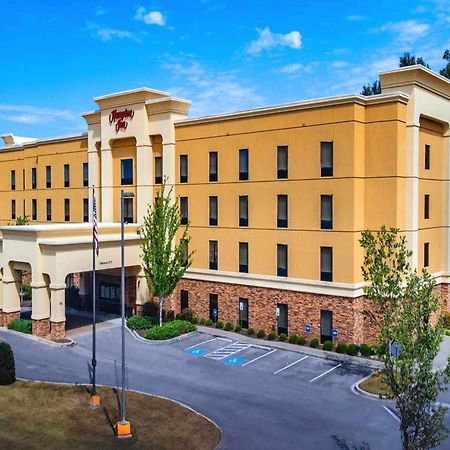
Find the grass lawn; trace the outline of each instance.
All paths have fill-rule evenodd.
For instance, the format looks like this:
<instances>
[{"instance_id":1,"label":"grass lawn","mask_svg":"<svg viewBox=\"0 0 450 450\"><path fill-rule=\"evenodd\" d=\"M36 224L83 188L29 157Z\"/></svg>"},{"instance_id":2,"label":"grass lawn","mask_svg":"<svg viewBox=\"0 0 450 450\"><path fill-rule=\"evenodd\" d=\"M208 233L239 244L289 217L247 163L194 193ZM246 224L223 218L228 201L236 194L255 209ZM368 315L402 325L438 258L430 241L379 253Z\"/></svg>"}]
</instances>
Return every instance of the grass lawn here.
<instances>
[{"instance_id":1,"label":"grass lawn","mask_svg":"<svg viewBox=\"0 0 450 450\"><path fill-rule=\"evenodd\" d=\"M133 437L129 439L119 439L114 435L113 426L120 417L120 392L112 388L100 388L98 392L102 401L102 407L95 410L89 408L89 393L86 386L63 386L40 383L18 382L10 386L0 386L0 447L7 449L106 449L114 448L133 449L196 449L203 450L215 448L220 440L220 431L211 422L171 401L135 393L127 392L127 413L132 426Z\"/></svg>"},{"instance_id":2,"label":"grass lawn","mask_svg":"<svg viewBox=\"0 0 450 450\"><path fill-rule=\"evenodd\" d=\"M382 372L377 372L363 382L359 384L359 388L365 391L373 394L385 396L392 399L392 394L388 386L384 383L383 376Z\"/></svg>"}]
</instances>

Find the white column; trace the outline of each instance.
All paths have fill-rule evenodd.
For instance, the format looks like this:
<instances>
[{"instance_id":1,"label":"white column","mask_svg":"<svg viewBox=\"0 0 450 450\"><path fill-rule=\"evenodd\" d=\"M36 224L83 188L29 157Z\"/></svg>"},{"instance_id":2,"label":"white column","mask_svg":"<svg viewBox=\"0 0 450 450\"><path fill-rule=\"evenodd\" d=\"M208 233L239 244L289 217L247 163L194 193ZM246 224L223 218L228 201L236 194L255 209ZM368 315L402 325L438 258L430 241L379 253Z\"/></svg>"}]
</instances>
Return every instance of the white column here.
<instances>
[{"instance_id":1,"label":"white column","mask_svg":"<svg viewBox=\"0 0 450 450\"><path fill-rule=\"evenodd\" d=\"M143 223L143 219L147 211L148 204L152 202L153 192L153 158L152 147L150 143L146 144L141 144L136 146L136 166L137 168L136 185L137 183L136 192L137 223L141 224Z\"/></svg>"},{"instance_id":2,"label":"white column","mask_svg":"<svg viewBox=\"0 0 450 450\"><path fill-rule=\"evenodd\" d=\"M57 284L50 284L51 296L51 311L50 318L51 322L65 322L66 318L65 311L65 295L66 283L59 283Z\"/></svg>"},{"instance_id":3,"label":"white column","mask_svg":"<svg viewBox=\"0 0 450 450\"><path fill-rule=\"evenodd\" d=\"M14 318L19 318L21 308L20 303L20 273L15 270L11 270L8 264L5 264L2 282L3 300L3 325L5 326Z\"/></svg>"},{"instance_id":4,"label":"white column","mask_svg":"<svg viewBox=\"0 0 450 450\"><path fill-rule=\"evenodd\" d=\"M113 222L113 161L111 148L107 147L103 147L101 151L101 222Z\"/></svg>"}]
</instances>

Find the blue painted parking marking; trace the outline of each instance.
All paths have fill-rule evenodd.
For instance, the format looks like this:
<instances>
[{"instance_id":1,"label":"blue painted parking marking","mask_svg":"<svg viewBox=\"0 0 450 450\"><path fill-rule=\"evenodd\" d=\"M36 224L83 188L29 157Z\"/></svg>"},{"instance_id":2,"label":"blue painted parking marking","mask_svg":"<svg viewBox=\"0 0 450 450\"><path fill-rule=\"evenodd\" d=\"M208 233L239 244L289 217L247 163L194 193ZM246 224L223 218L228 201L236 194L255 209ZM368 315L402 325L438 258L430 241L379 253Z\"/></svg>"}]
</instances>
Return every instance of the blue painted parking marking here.
<instances>
[{"instance_id":1,"label":"blue painted parking marking","mask_svg":"<svg viewBox=\"0 0 450 450\"><path fill-rule=\"evenodd\" d=\"M195 356L201 356L207 353L207 351L206 349L198 348L193 348L186 350L187 353L192 355Z\"/></svg>"},{"instance_id":2,"label":"blue painted parking marking","mask_svg":"<svg viewBox=\"0 0 450 450\"><path fill-rule=\"evenodd\" d=\"M223 362L229 365L241 365L245 363L247 361L243 358L242 358L230 356L230 357L224 359Z\"/></svg>"}]
</instances>

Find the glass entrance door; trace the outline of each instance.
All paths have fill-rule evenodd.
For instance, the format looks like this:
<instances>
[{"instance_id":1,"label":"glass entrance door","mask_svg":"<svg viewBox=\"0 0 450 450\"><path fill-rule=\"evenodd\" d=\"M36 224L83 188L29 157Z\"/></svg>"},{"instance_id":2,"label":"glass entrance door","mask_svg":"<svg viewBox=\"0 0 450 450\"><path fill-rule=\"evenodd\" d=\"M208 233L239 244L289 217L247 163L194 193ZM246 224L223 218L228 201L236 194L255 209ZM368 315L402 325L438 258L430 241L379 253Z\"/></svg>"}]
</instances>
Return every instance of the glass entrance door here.
<instances>
[{"instance_id":1,"label":"glass entrance door","mask_svg":"<svg viewBox=\"0 0 450 450\"><path fill-rule=\"evenodd\" d=\"M277 317L277 333L279 334L283 333L288 334L288 305L286 304L277 304L277 311L276 309Z\"/></svg>"},{"instance_id":2,"label":"glass entrance door","mask_svg":"<svg viewBox=\"0 0 450 450\"><path fill-rule=\"evenodd\" d=\"M209 303L210 314L210 318L214 324L215 323L216 323L218 319L219 312L218 307L218 295L216 294L210 294Z\"/></svg>"},{"instance_id":3,"label":"glass entrance door","mask_svg":"<svg viewBox=\"0 0 450 450\"><path fill-rule=\"evenodd\" d=\"M321 310L321 317L320 321L321 331L321 341L322 345L326 340L332 341L332 330L333 326L332 319L332 311L325 310Z\"/></svg>"},{"instance_id":4,"label":"glass entrance door","mask_svg":"<svg viewBox=\"0 0 450 450\"><path fill-rule=\"evenodd\" d=\"M109 282L99 281L99 309L102 311L117 314L121 314L120 295L120 284L113 283Z\"/></svg>"},{"instance_id":5,"label":"glass entrance door","mask_svg":"<svg viewBox=\"0 0 450 450\"><path fill-rule=\"evenodd\" d=\"M240 326L244 329L248 329L248 299L243 298L239 298L239 322Z\"/></svg>"}]
</instances>

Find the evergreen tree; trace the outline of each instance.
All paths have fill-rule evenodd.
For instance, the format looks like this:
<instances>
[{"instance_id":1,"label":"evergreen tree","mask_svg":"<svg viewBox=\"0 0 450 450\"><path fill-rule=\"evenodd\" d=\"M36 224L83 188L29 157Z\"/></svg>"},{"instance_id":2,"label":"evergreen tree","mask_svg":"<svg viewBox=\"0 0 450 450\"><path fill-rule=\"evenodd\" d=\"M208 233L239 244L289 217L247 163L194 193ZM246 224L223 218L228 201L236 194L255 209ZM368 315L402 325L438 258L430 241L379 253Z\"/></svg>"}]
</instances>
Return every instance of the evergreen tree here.
<instances>
[{"instance_id":1,"label":"evergreen tree","mask_svg":"<svg viewBox=\"0 0 450 450\"><path fill-rule=\"evenodd\" d=\"M450 79L450 53L449 49L446 49L444 53L443 58L447 62L446 66L442 69L440 70L440 74L448 79Z\"/></svg>"}]
</instances>

